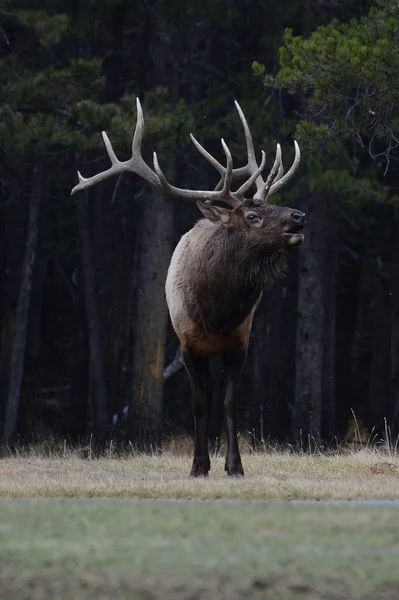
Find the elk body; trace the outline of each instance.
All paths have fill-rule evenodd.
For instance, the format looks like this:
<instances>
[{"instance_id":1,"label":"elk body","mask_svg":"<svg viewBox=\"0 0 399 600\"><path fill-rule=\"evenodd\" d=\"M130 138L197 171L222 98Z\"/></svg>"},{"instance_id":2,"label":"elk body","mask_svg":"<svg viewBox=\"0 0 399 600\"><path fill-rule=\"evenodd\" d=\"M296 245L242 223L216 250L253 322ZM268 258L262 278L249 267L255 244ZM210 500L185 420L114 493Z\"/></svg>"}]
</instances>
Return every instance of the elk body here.
<instances>
[{"instance_id":1,"label":"elk body","mask_svg":"<svg viewBox=\"0 0 399 600\"><path fill-rule=\"evenodd\" d=\"M225 168L191 136L194 145L217 170L222 178L213 191L188 190L174 187L168 183L161 170L154 152L154 171L144 161L141 155L144 121L139 99L137 102L137 122L132 145L132 158L122 163L116 157L106 133L102 134L111 163L108 170L86 179L78 173L79 183L71 193L87 188L111 176L131 171L138 174L153 186L161 188L169 195L196 202L204 218L182 237L172 256L166 280L166 298L173 327L180 340L183 360L191 382L195 428L195 447L191 476L208 475L210 468L208 445L208 423L212 400L212 384L210 376L210 359L219 355L222 362L227 433L227 451L225 469L228 475L244 475L238 444L236 417L237 393L246 357L254 313L263 292L285 273L287 252L303 242L304 213L294 209L268 204L267 200L290 180L299 166L300 152L296 141L294 162L288 172L284 174L280 146L277 145L275 161L266 181L261 177L266 164L263 150L261 164L257 162L250 130L240 106L236 105L244 130L248 160L244 167L233 169L232 157L223 139L222 144L226 159ZM245 179L241 186L233 192L230 185L238 179ZM250 195L250 189L256 186L256 194Z\"/></svg>"}]
</instances>

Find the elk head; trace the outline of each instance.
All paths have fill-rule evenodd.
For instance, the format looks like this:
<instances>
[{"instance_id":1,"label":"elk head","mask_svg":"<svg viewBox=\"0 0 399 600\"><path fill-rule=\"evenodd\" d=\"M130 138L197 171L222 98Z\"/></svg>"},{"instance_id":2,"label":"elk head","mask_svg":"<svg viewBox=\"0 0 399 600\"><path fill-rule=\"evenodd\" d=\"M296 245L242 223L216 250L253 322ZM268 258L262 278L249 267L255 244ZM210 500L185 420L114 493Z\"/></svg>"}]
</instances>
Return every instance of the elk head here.
<instances>
[{"instance_id":1,"label":"elk head","mask_svg":"<svg viewBox=\"0 0 399 600\"><path fill-rule=\"evenodd\" d=\"M110 169L85 179L78 171L79 183L72 189L72 194L92 186L114 175L130 172L136 173L154 187L162 189L170 196L196 202L203 215L210 221L218 223L231 230L240 232L244 235L249 235L254 245L259 246L265 245L271 249L288 249L302 243L304 237L301 231L305 223L305 213L289 208L268 204L268 199L279 191L294 175L300 163L300 152L298 144L294 140L295 156L291 168L284 175L281 148L277 143L275 161L266 180L261 176L267 162L264 151L259 165L256 159L252 136L244 114L238 103L235 104L244 129L247 149L247 165L234 169L231 154L223 139L221 141L226 158L226 168L221 164L201 146L191 133L192 141L199 152L214 166L221 176L219 183L213 191L193 190L178 188L170 184L166 179L161 169L155 151L153 155L154 171L142 159L141 148L144 131L144 119L139 99L137 99L137 121L132 144L132 157L126 161L118 161L106 132L101 132L111 164ZM231 188L232 182L244 178L244 182L235 192ZM249 194L251 187L255 184L256 192L253 196Z\"/></svg>"}]
</instances>

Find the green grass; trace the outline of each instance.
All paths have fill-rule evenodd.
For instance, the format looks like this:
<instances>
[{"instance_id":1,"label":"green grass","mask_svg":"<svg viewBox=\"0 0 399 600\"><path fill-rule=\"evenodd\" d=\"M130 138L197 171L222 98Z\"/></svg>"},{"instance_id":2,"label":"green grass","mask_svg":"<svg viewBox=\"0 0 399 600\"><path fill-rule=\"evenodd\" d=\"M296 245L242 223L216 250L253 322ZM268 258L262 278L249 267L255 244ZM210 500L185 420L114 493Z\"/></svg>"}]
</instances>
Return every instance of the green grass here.
<instances>
[{"instance_id":1,"label":"green grass","mask_svg":"<svg viewBox=\"0 0 399 600\"><path fill-rule=\"evenodd\" d=\"M277 502L181 502L96 499L91 500L0 500L0 548L1 598L47 600L82 599L149 600L268 598L273 599L392 599L397 598L399 586L399 508L380 506L281 503Z\"/></svg>"}]
</instances>

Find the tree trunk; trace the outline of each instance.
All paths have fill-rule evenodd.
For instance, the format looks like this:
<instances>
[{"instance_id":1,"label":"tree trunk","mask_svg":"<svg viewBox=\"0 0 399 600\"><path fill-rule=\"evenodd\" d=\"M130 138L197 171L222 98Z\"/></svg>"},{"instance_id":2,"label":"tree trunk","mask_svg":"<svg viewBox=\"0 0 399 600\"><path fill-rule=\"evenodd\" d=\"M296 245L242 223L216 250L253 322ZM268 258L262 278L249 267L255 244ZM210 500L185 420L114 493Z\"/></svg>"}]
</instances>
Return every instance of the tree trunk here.
<instances>
[{"instance_id":1,"label":"tree trunk","mask_svg":"<svg viewBox=\"0 0 399 600\"><path fill-rule=\"evenodd\" d=\"M87 199L87 193L84 197L77 195L77 211L81 244L82 264L84 283L86 312L87 318L90 358L90 368L93 385L93 405L94 425L93 430L98 444L103 444L109 430L107 395L103 364L103 352L101 342L100 325L98 313L95 277L93 262L93 253L90 235Z\"/></svg>"},{"instance_id":2,"label":"tree trunk","mask_svg":"<svg viewBox=\"0 0 399 600\"><path fill-rule=\"evenodd\" d=\"M295 335L297 316L297 273L298 253L294 252L290 257L288 276L264 294L265 303L264 316L260 314L255 317L255 342L254 349L257 359L257 370L256 379L259 410L261 418L257 430L256 438L264 441L284 441L289 434L291 408L293 400L295 371L294 365L295 349Z\"/></svg>"},{"instance_id":3,"label":"tree trunk","mask_svg":"<svg viewBox=\"0 0 399 600\"><path fill-rule=\"evenodd\" d=\"M76 293L74 305L75 317L74 322L76 329L76 333L73 344L68 353L67 370L70 383L70 411L68 417L68 431L69 439L74 443L81 442L88 433L89 397L90 384L89 377L89 370L87 366L90 362L87 321L85 310L85 288L82 270L78 269L76 275Z\"/></svg>"},{"instance_id":4,"label":"tree trunk","mask_svg":"<svg viewBox=\"0 0 399 600\"><path fill-rule=\"evenodd\" d=\"M249 354L253 356L253 382L252 423L251 431L253 438L254 447L264 442L267 434L264 430L264 417L269 407L272 413L271 405L272 401L269 394L270 390L266 385L265 371L267 367L266 362L268 342L269 342L269 329L267 325L267 316L264 309L264 298L261 307L258 307L258 313L255 317L252 338L252 347L249 348ZM270 417L266 423L271 423Z\"/></svg>"},{"instance_id":5,"label":"tree trunk","mask_svg":"<svg viewBox=\"0 0 399 600\"><path fill-rule=\"evenodd\" d=\"M335 356L336 350L336 285L338 265L338 252L339 244L335 214L335 200L326 196L326 212L322 226L323 244L324 245L322 282L324 295L323 302L324 309L323 342L322 387L321 401L322 399L321 433L322 439L328 442L332 440L335 434L336 426L335 408L336 386L335 380L336 364Z\"/></svg>"},{"instance_id":6,"label":"tree trunk","mask_svg":"<svg viewBox=\"0 0 399 600\"><path fill-rule=\"evenodd\" d=\"M173 208L160 191L149 191L145 194L140 238L136 304L134 329L133 380L133 391L129 417L129 438L138 449L149 451L160 446L160 430L163 389L164 350L166 341L167 311L164 289L166 275L172 250L171 243L173 231ZM171 175L170 168L167 176Z\"/></svg>"},{"instance_id":7,"label":"tree trunk","mask_svg":"<svg viewBox=\"0 0 399 600\"><path fill-rule=\"evenodd\" d=\"M50 245L50 226L48 206L48 191L42 195L38 228L39 229L35 261L33 269L30 305L28 319L28 326L24 370L23 386L21 396L20 415L18 419L18 434L27 443L31 443L35 433L35 416L37 412L37 392L41 385L41 379L40 358L42 349L43 315L43 296L50 255L49 251Z\"/></svg>"},{"instance_id":8,"label":"tree trunk","mask_svg":"<svg viewBox=\"0 0 399 600\"><path fill-rule=\"evenodd\" d=\"M390 362L391 366L392 403L393 401L391 416L391 429L392 435L396 438L399 434L399 268L398 261L392 258L391 263L392 265L390 275L392 291L391 324L391 344L390 348L391 356ZM395 214L395 229L393 249L393 254L398 256L399 246L399 211L396 207Z\"/></svg>"},{"instance_id":9,"label":"tree trunk","mask_svg":"<svg viewBox=\"0 0 399 600\"><path fill-rule=\"evenodd\" d=\"M174 230L174 215L173 204L158 190L148 190L144 194L139 246L134 333L133 368L132 375L133 390L129 415L128 435L135 446L142 450L151 451L161 445L161 415L162 411L164 356L167 331L167 309L164 289L166 276L172 252L172 242ZM179 88L179 62L181 58L175 47L180 33L171 29L169 19L164 19L160 9L157 19L156 27L152 30L153 39L150 45L153 67L149 77L149 88L156 89L161 86L168 90L168 97L172 104L177 103ZM173 149L164 160L166 168L166 176L169 181L173 181L175 172L175 153Z\"/></svg>"},{"instance_id":10,"label":"tree trunk","mask_svg":"<svg viewBox=\"0 0 399 600\"><path fill-rule=\"evenodd\" d=\"M1 436L3 433L9 385L11 359L16 327L16 313L21 283L22 263L26 241L25 231L29 212L29 202L22 206L21 197L15 187L10 187L10 196L7 202L0 206L0 225L1 229L0 236L1 262L2 271L1 276L0 323L0 413Z\"/></svg>"},{"instance_id":11,"label":"tree trunk","mask_svg":"<svg viewBox=\"0 0 399 600\"><path fill-rule=\"evenodd\" d=\"M367 418L369 429L380 436L384 434L385 426L385 418L389 423L389 417L391 397L391 329L392 324L391 319L391 297L385 281L374 278L374 294L372 324L372 356L369 375L368 405Z\"/></svg>"},{"instance_id":12,"label":"tree trunk","mask_svg":"<svg viewBox=\"0 0 399 600\"><path fill-rule=\"evenodd\" d=\"M399 305L398 296L396 299L396 304L393 309L392 318L391 341L391 380L393 388L393 404L391 426L392 435L396 438L399 434Z\"/></svg>"},{"instance_id":13,"label":"tree trunk","mask_svg":"<svg viewBox=\"0 0 399 600\"><path fill-rule=\"evenodd\" d=\"M308 219L304 244L300 251L299 268L298 316L296 351L295 397L292 417L291 434L294 441L304 447L320 444L322 433L322 416L327 414L329 423L327 430L333 430L333 423L330 422L333 417L334 341L334 291L335 264L328 264L329 253L328 249L330 244L336 241L329 239L329 233L333 227L331 222L327 222L327 217L330 213L329 206L331 199L321 196L314 196L307 209ZM326 368L328 372L329 382L324 379Z\"/></svg>"},{"instance_id":14,"label":"tree trunk","mask_svg":"<svg viewBox=\"0 0 399 600\"><path fill-rule=\"evenodd\" d=\"M10 442L15 432L18 414L24 366L29 311L33 278L33 268L35 260L39 228L40 205L42 192L41 185L42 170L41 155L37 149L34 161L29 213L26 246L22 272L21 285L17 305L15 331L12 348L9 383L3 435L6 445Z\"/></svg>"}]
</instances>

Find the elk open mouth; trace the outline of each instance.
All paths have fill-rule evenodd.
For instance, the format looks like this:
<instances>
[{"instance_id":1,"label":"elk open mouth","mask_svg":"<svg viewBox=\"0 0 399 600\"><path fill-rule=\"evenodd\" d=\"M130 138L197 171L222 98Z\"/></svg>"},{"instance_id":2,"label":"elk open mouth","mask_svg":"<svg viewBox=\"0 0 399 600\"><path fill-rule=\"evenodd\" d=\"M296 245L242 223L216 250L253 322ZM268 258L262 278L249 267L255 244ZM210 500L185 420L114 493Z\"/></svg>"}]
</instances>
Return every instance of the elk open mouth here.
<instances>
[{"instance_id":1,"label":"elk open mouth","mask_svg":"<svg viewBox=\"0 0 399 600\"><path fill-rule=\"evenodd\" d=\"M283 233L283 236L286 238L288 245L292 246L293 245L297 245L301 244L304 240L304 234L299 232L303 231L304 225L305 224L297 224L292 226L291 225L290 229Z\"/></svg>"}]
</instances>

